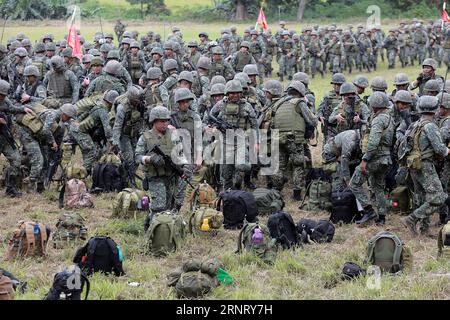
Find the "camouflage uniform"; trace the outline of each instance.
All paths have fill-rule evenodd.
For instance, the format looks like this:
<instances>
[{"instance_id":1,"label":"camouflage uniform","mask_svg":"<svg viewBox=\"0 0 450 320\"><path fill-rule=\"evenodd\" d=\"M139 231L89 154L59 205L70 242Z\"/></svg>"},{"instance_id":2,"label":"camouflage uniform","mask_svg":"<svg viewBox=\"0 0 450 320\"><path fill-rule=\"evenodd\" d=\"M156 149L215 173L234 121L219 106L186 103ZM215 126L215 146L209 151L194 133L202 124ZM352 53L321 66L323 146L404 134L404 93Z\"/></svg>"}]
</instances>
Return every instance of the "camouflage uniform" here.
<instances>
[{"instance_id":1,"label":"camouflage uniform","mask_svg":"<svg viewBox=\"0 0 450 320\"><path fill-rule=\"evenodd\" d=\"M345 52L344 47L342 43L338 38L335 42L331 41L328 46L327 51L329 56L330 66L330 70L333 74L341 72L341 59L345 56Z\"/></svg>"},{"instance_id":2,"label":"camouflage uniform","mask_svg":"<svg viewBox=\"0 0 450 320\"><path fill-rule=\"evenodd\" d=\"M402 68L403 67L413 63L410 60L410 54L412 38L409 32L402 33L399 35L398 40L399 50L400 48L399 57L402 64Z\"/></svg>"},{"instance_id":3,"label":"camouflage uniform","mask_svg":"<svg viewBox=\"0 0 450 320\"><path fill-rule=\"evenodd\" d=\"M160 96L164 105L164 106L168 107L171 103L170 98L173 97L173 92L177 86L178 80L178 74L176 73L171 73L166 79L163 84L159 87Z\"/></svg>"},{"instance_id":4,"label":"camouflage uniform","mask_svg":"<svg viewBox=\"0 0 450 320\"><path fill-rule=\"evenodd\" d=\"M418 28L412 35L413 39L413 44L414 42L417 52L418 58L420 63L425 60L426 56L426 51L429 43L429 39L427 34L422 28Z\"/></svg>"},{"instance_id":5,"label":"camouflage uniform","mask_svg":"<svg viewBox=\"0 0 450 320\"><path fill-rule=\"evenodd\" d=\"M217 62L212 59L211 62L211 67L209 75L210 80L213 76L219 75L223 76L227 81L231 80L234 78L235 72L232 67L231 64L223 60L223 59L219 62Z\"/></svg>"},{"instance_id":6,"label":"camouflage uniform","mask_svg":"<svg viewBox=\"0 0 450 320\"><path fill-rule=\"evenodd\" d=\"M384 43L383 47L386 48L388 61L389 63L388 68L391 69L395 68L395 60L398 50L398 40L395 36L392 30L390 34L384 41Z\"/></svg>"},{"instance_id":7,"label":"camouflage uniform","mask_svg":"<svg viewBox=\"0 0 450 320\"><path fill-rule=\"evenodd\" d=\"M47 88L47 93L49 98L53 98L58 100L62 103L76 103L79 98L79 93L80 85L76 77L71 70L58 70L60 71L53 70L49 71L45 76L43 83Z\"/></svg>"},{"instance_id":8,"label":"camouflage uniform","mask_svg":"<svg viewBox=\"0 0 450 320\"><path fill-rule=\"evenodd\" d=\"M289 80L292 80L294 69L296 62L296 51L294 41L290 38L286 40L282 38L279 45L280 54L279 65L279 73L280 81L283 81L283 75L287 75Z\"/></svg>"},{"instance_id":9,"label":"camouflage uniform","mask_svg":"<svg viewBox=\"0 0 450 320\"><path fill-rule=\"evenodd\" d=\"M93 164L97 153L96 147L89 135L80 131L79 126L80 126L79 122L74 119L70 119L67 124L67 133L71 140L76 142L80 149L83 157L83 165L86 169L89 175L91 173Z\"/></svg>"},{"instance_id":10,"label":"camouflage uniform","mask_svg":"<svg viewBox=\"0 0 450 320\"><path fill-rule=\"evenodd\" d=\"M30 100L26 103L42 102L47 96L47 92L46 88L42 82L37 80L34 84L30 85L27 80L23 85L18 87L15 93L15 96L16 100L20 101L22 94L26 94L30 96Z\"/></svg>"},{"instance_id":11,"label":"camouflage uniform","mask_svg":"<svg viewBox=\"0 0 450 320\"><path fill-rule=\"evenodd\" d=\"M371 72L370 57L372 53L372 42L367 38L365 34L361 34L359 38L358 37L359 51L359 62L360 60L359 69L361 71L365 68L370 72Z\"/></svg>"},{"instance_id":12,"label":"camouflage uniform","mask_svg":"<svg viewBox=\"0 0 450 320\"><path fill-rule=\"evenodd\" d=\"M264 42L261 38L261 37L256 38L258 39L251 39L250 42L250 51L252 54L257 63L260 79L260 83L261 85L264 81L264 68L263 64L266 57L266 48Z\"/></svg>"},{"instance_id":13,"label":"camouflage uniform","mask_svg":"<svg viewBox=\"0 0 450 320\"><path fill-rule=\"evenodd\" d=\"M360 129L364 130L370 116L371 112L367 105L361 100L357 100L353 108L343 100L334 109L328 120L329 124L336 125L335 130L336 134L349 130ZM343 123L337 123L336 115L340 114L347 120ZM360 122L355 124L353 121L352 116L356 116L356 113L360 118Z\"/></svg>"},{"instance_id":14,"label":"camouflage uniform","mask_svg":"<svg viewBox=\"0 0 450 320\"><path fill-rule=\"evenodd\" d=\"M324 135L324 142L328 141L329 138L334 136L336 133L335 127L328 123L328 119L333 111L337 106L340 103L341 99L340 95L333 90L326 93L319 105L317 112L317 118L324 117L325 124L321 127Z\"/></svg>"},{"instance_id":15,"label":"camouflage uniform","mask_svg":"<svg viewBox=\"0 0 450 320\"><path fill-rule=\"evenodd\" d=\"M88 97L94 95L103 93L109 90L114 90L121 94L125 93L126 89L123 83L119 78L107 73L106 73L99 76L90 83L88 88L86 91L85 96Z\"/></svg>"},{"instance_id":16,"label":"camouflage uniform","mask_svg":"<svg viewBox=\"0 0 450 320\"><path fill-rule=\"evenodd\" d=\"M250 52L244 53L240 51L234 53L230 61L231 65L236 72L243 72L244 67L249 64L256 64L256 62L254 58Z\"/></svg>"}]
</instances>

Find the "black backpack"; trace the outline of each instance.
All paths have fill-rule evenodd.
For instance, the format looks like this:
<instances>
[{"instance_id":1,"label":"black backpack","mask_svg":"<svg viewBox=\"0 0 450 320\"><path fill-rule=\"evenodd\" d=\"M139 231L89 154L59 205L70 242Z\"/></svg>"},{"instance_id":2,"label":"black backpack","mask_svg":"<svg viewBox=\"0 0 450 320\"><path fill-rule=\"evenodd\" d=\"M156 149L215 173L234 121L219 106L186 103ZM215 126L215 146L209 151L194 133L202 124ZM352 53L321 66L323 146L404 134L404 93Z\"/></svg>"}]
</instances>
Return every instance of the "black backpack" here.
<instances>
[{"instance_id":1,"label":"black backpack","mask_svg":"<svg viewBox=\"0 0 450 320\"><path fill-rule=\"evenodd\" d=\"M335 232L335 227L330 221L326 220L321 220L317 221L309 219L301 219L297 225L297 229L298 233L302 236L303 241L306 243L320 243L331 242L334 236Z\"/></svg>"},{"instance_id":2,"label":"black backpack","mask_svg":"<svg viewBox=\"0 0 450 320\"><path fill-rule=\"evenodd\" d=\"M346 262L343 267L341 279L342 277L342 280L351 280L357 277L366 273L366 270L362 269L360 266L355 263L351 262Z\"/></svg>"},{"instance_id":3,"label":"black backpack","mask_svg":"<svg viewBox=\"0 0 450 320\"><path fill-rule=\"evenodd\" d=\"M331 195L331 201L332 207L330 219L333 223L337 223L342 222L346 224L351 223L361 218L358 209L355 196L350 189L346 189L341 191L333 191Z\"/></svg>"},{"instance_id":4,"label":"black backpack","mask_svg":"<svg viewBox=\"0 0 450 320\"><path fill-rule=\"evenodd\" d=\"M95 272L100 272L109 273L113 272L117 277L125 274L122 267L123 256L120 248L114 240L109 237L92 237L84 247L78 249L73 260L88 276Z\"/></svg>"},{"instance_id":5,"label":"black backpack","mask_svg":"<svg viewBox=\"0 0 450 320\"><path fill-rule=\"evenodd\" d=\"M90 288L90 283L86 275L76 266L74 267L67 268L61 272L57 273L54 277L54 280L52 286L44 298L44 300L61 300L61 293L64 293L65 297L65 300L81 300L81 295L86 284L86 290L84 300L87 300L89 294Z\"/></svg>"},{"instance_id":6,"label":"black backpack","mask_svg":"<svg viewBox=\"0 0 450 320\"><path fill-rule=\"evenodd\" d=\"M256 222L258 213L256 201L254 195L250 192L239 190L228 190L219 194L219 198L217 204L217 210L223 212L224 220L224 229L242 229L245 220L251 223Z\"/></svg>"},{"instance_id":7,"label":"black backpack","mask_svg":"<svg viewBox=\"0 0 450 320\"><path fill-rule=\"evenodd\" d=\"M270 215L267 225L269 229L271 237L277 240L277 243L281 244L284 249L289 249L296 246L300 243L300 238L296 227L291 215L285 212L280 211Z\"/></svg>"},{"instance_id":8,"label":"black backpack","mask_svg":"<svg viewBox=\"0 0 450 320\"><path fill-rule=\"evenodd\" d=\"M97 163L94 168L92 176L93 182L92 189L91 193L98 193L119 192L127 187L126 174L124 169L122 165L118 165L111 163Z\"/></svg>"}]
</instances>

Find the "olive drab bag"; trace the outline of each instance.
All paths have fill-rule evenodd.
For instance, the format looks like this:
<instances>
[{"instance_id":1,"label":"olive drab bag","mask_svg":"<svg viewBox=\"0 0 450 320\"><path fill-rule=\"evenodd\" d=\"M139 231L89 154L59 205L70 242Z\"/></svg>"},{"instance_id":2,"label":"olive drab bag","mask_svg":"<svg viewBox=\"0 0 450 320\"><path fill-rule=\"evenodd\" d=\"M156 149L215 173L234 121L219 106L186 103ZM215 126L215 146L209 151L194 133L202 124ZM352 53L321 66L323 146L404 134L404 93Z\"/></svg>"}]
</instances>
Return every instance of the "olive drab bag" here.
<instances>
[{"instance_id":1,"label":"olive drab bag","mask_svg":"<svg viewBox=\"0 0 450 320\"><path fill-rule=\"evenodd\" d=\"M85 167L77 161L71 160L65 169L67 179L77 179L82 180L86 178L87 176L87 171Z\"/></svg>"},{"instance_id":2,"label":"olive drab bag","mask_svg":"<svg viewBox=\"0 0 450 320\"><path fill-rule=\"evenodd\" d=\"M389 205L392 211L397 212L403 213L407 213L411 210L412 206L412 198L409 190L408 187L404 186L399 186L392 190L389 197Z\"/></svg>"},{"instance_id":3,"label":"olive drab bag","mask_svg":"<svg viewBox=\"0 0 450 320\"><path fill-rule=\"evenodd\" d=\"M324 210L329 211L332 207L331 200L332 184L329 182L321 179L317 179L312 181L309 185L305 194L304 198L300 207L305 210L310 211ZM308 197L308 201L306 203L306 197Z\"/></svg>"},{"instance_id":4,"label":"olive drab bag","mask_svg":"<svg viewBox=\"0 0 450 320\"><path fill-rule=\"evenodd\" d=\"M19 221L17 227L14 231L12 238L9 240L7 252L5 260L9 261L18 257L41 256L46 256L46 249L49 237L50 237L51 229L43 224L32 221Z\"/></svg>"},{"instance_id":5,"label":"olive drab bag","mask_svg":"<svg viewBox=\"0 0 450 320\"><path fill-rule=\"evenodd\" d=\"M439 231L437 243L438 243L438 257L441 258L441 257L446 258L450 258L450 222L447 222Z\"/></svg>"},{"instance_id":6,"label":"olive drab bag","mask_svg":"<svg viewBox=\"0 0 450 320\"><path fill-rule=\"evenodd\" d=\"M201 206L193 210L189 220L189 224L188 228L190 233L196 234L208 232L212 230L217 230L221 228L223 224L224 218L222 212L218 211L208 206L202 205Z\"/></svg>"},{"instance_id":7,"label":"olive drab bag","mask_svg":"<svg viewBox=\"0 0 450 320\"><path fill-rule=\"evenodd\" d=\"M87 229L84 223L85 219L79 213L75 212L63 212L60 216L56 225L56 229L52 237L52 240L54 248L61 248L65 245L71 243L76 243L82 240L83 241L87 239Z\"/></svg>"},{"instance_id":8,"label":"olive drab bag","mask_svg":"<svg viewBox=\"0 0 450 320\"><path fill-rule=\"evenodd\" d=\"M419 146L419 141L420 135L425 125L431 122L427 120L422 120L409 127L399 145L399 149L398 153L399 163L405 167L409 169L416 170L420 170L422 167L422 160L427 159L433 157L434 153L432 149L429 149L425 152L421 152Z\"/></svg>"},{"instance_id":9,"label":"olive drab bag","mask_svg":"<svg viewBox=\"0 0 450 320\"><path fill-rule=\"evenodd\" d=\"M148 244L148 251L155 256L160 257L166 256L169 252L174 252L182 246L182 242L186 235L186 224L181 215L170 211L163 211L165 212L152 213L150 217L149 226L147 230Z\"/></svg>"},{"instance_id":10,"label":"olive drab bag","mask_svg":"<svg viewBox=\"0 0 450 320\"><path fill-rule=\"evenodd\" d=\"M123 218L132 218L136 219L139 212L148 212L150 207L150 198L145 191L130 188L126 188L116 195L114 200L113 205L112 217Z\"/></svg>"},{"instance_id":11,"label":"olive drab bag","mask_svg":"<svg viewBox=\"0 0 450 320\"><path fill-rule=\"evenodd\" d=\"M395 234L387 231L382 231L368 241L367 255L366 262L373 265L377 265L384 272L396 273L403 270L412 270L412 253L404 244L402 240Z\"/></svg>"},{"instance_id":12,"label":"olive drab bag","mask_svg":"<svg viewBox=\"0 0 450 320\"><path fill-rule=\"evenodd\" d=\"M17 123L31 130L32 133L34 134L38 133L43 129L44 125L43 121L40 119L40 115L45 111L48 109L44 106L40 104L34 104L32 108L34 112L34 113L30 114L26 113L20 113L16 115L16 119Z\"/></svg>"},{"instance_id":13,"label":"olive drab bag","mask_svg":"<svg viewBox=\"0 0 450 320\"><path fill-rule=\"evenodd\" d=\"M249 223L247 222L242 229L239 235L238 240L238 246L237 253L242 253L244 248L245 250L253 253L264 261L268 264L274 264L277 254L278 249L277 244L277 240L272 238L268 227L264 225L257 222L255 223Z\"/></svg>"},{"instance_id":14,"label":"olive drab bag","mask_svg":"<svg viewBox=\"0 0 450 320\"><path fill-rule=\"evenodd\" d=\"M13 300L14 298L14 292L13 283L11 279L5 275L4 275L2 271L0 269L0 301L9 300Z\"/></svg>"},{"instance_id":15,"label":"olive drab bag","mask_svg":"<svg viewBox=\"0 0 450 320\"><path fill-rule=\"evenodd\" d=\"M256 188L253 192L258 210L258 215L268 215L280 211L284 208L284 202L282 198L281 194L278 190L272 189L260 188Z\"/></svg>"}]
</instances>

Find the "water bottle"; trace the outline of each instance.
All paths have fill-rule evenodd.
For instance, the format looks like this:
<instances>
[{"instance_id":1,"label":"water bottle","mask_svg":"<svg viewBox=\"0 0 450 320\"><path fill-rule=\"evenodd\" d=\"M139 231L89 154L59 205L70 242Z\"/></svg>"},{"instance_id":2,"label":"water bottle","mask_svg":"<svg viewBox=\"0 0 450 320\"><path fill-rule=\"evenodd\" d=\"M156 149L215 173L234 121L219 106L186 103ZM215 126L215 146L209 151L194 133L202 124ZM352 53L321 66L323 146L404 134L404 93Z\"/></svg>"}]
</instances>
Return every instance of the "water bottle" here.
<instances>
[{"instance_id":1,"label":"water bottle","mask_svg":"<svg viewBox=\"0 0 450 320\"><path fill-rule=\"evenodd\" d=\"M258 245L263 243L264 237L264 236L260 228L258 226L254 231L254 232L252 236L252 244L254 245Z\"/></svg>"},{"instance_id":2,"label":"water bottle","mask_svg":"<svg viewBox=\"0 0 450 320\"><path fill-rule=\"evenodd\" d=\"M144 196L141 200L141 204L142 210L147 211L149 210L149 198L148 196Z\"/></svg>"},{"instance_id":3,"label":"water bottle","mask_svg":"<svg viewBox=\"0 0 450 320\"><path fill-rule=\"evenodd\" d=\"M40 225L36 224L34 226L34 234L37 235L39 234L39 226Z\"/></svg>"},{"instance_id":4,"label":"water bottle","mask_svg":"<svg viewBox=\"0 0 450 320\"><path fill-rule=\"evenodd\" d=\"M203 219L203 224L201 226L201 231L202 231L206 232L210 230L210 228L208 218L204 218L206 219Z\"/></svg>"}]
</instances>

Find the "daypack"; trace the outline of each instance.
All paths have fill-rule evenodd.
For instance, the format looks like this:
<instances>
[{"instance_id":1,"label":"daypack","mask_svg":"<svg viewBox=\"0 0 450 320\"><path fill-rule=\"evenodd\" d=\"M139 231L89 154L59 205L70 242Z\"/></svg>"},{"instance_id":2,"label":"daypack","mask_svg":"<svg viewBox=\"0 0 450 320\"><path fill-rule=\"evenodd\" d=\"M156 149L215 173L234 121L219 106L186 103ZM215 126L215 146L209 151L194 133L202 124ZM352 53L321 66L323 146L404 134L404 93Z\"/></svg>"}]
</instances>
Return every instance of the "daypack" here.
<instances>
[{"instance_id":1,"label":"daypack","mask_svg":"<svg viewBox=\"0 0 450 320\"><path fill-rule=\"evenodd\" d=\"M204 182L202 183L201 183L195 188L193 192L190 200L191 210L199 206L204 206L215 207L217 198L217 194L212 186L205 182Z\"/></svg>"},{"instance_id":2,"label":"daypack","mask_svg":"<svg viewBox=\"0 0 450 320\"><path fill-rule=\"evenodd\" d=\"M412 255L410 250L406 248L403 242L396 234L386 231L382 231L373 237L368 241L368 245L366 262L375 265L379 266L381 270L386 272L395 273L405 269L410 269L412 266Z\"/></svg>"},{"instance_id":3,"label":"daypack","mask_svg":"<svg viewBox=\"0 0 450 320\"><path fill-rule=\"evenodd\" d=\"M83 98L76 103L77 113L77 119L80 123L81 122L88 117L93 107L95 107L98 102L102 100L104 92L100 92L102 93L95 94L91 96Z\"/></svg>"},{"instance_id":4,"label":"daypack","mask_svg":"<svg viewBox=\"0 0 450 320\"><path fill-rule=\"evenodd\" d=\"M409 189L405 186L399 186L393 190L390 195L390 199L389 203L390 207L394 212L398 212L407 213L411 210L412 206L412 202L411 195Z\"/></svg>"},{"instance_id":5,"label":"daypack","mask_svg":"<svg viewBox=\"0 0 450 320\"><path fill-rule=\"evenodd\" d=\"M136 219L138 212L148 212L150 209L150 197L143 191L130 188L126 188L116 195L114 200L113 205L112 217L123 218L130 218L134 217Z\"/></svg>"},{"instance_id":6,"label":"daypack","mask_svg":"<svg viewBox=\"0 0 450 320\"><path fill-rule=\"evenodd\" d=\"M208 206L201 206L197 209L194 209L190 217L189 222L189 232L194 234L198 234L202 232L207 232L211 230L216 230L221 228L223 223L224 219L222 212L216 210Z\"/></svg>"},{"instance_id":7,"label":"daypack","mask_svg":"<svg viewBox=\"0 0 450 320\"><path fill-rule=\"evenodd\" d=\"M84 271L88 276L96 272L102 272L107 274L112 272L117 276L125 275L122 265L124 259L122 251L115 241L109 237L97 236L99 237L91 237L86 245L78 249L74 257L73 262L77 264L80 269Z\"/></svg>"},{"instance_id":8,"label":"daypack","mask_svg":"<svg viewBox=\"0 0 450 320\"><path fill-rule=\"evenodd\" d=\"M78 162L76 161L71 160L65 169L66 172L66 176L68 180L72 179L76 179L83 180L87 177L87 171L85 167Z\"/></svg>"},{"instance_id":9,"label":"daypack","mask_svg":"<svg viewBox=\"0 0 450 320\"><path fill-rule=\"evenodd\" d=\"M284 202L280 193L278 190L262 188L256 188L253 192L258 210L258 215L268 215L280 211L284 208Z\"/></svg>"},{"instance_id":10,"label":"daypack","mask_svg":"<svg viewBox=\"0 0 450 320\"><path fill-rule=\"evenodd\" d=\"M60 208L72 209L85 208L89 208L94 206L93 199L91 195L87 192L87 188L84 182L80 180L76 179L71 179L64 185L60 192L60 196L59 200L60 204Z\"/></svg>"},{"instance_id":11,"label":"daypack","mask_svg":"<svg viewBox=\"0 0 450 320\"><path fill-rule=\"evenodd\" d=\"M330 221L326 220L321 220L317 221L309 219L301 219L297 225L297 229L298 233L302 236L303 241L306 243L320 243L331 242L334 236L335 232L335 227Z\"/></svg>"},{"instance_id":12,"label":"daypack","mask_svg":"<svg viewBox=\"0 0 450 320\"><path fill-rule=\"evenodd\" d=\"M87 300L89 294L90 288L90 283L85 273L84 273L76 266L72 266L56 274L54 278L52 286L46 295L43 300L81 300L81 295L86 284L86 290L84 300Z\"/></svg>"},{"instance_id":13,"label":"daypack","mask_svg":"<svg viewBox=\"0 0 450 320\"><path fill-rule=\"evenodd\" d=\"M332 206L330 220L336 224L341 222L347 224L352 223L360 218L360 214L358 211L358 209L355 196L350 189L345 189L342 191L334 191L331 195L331 202Z\"/></svg>"},{"instance_id":14,"label":"daypack","mask_svg":"<svg viewBox=\"0 0 450 320\"><path fill-rule=\"evenodd\" d=\"M9 240L7 254L5 260L8 261L16 258L17 257L42 256L46 256L46 247L51 233L51 229L43 224L32 221L19 221L17 228L14 232L12 239Z\"/></svg>"},{"instance_id":15,"label":"daypack","mask_svg":"<svg viewBox=\"0 0 450 320\"><path fill-rule=\"evenodd\" d=\"M318 179L314 180L308 185L306 193L301 205L300 204L301 209L309 211L315 211L322 210L329 211L332 207L330 200L332 187L331 183L324 180ZM308 195L308 201L305 203L306 198Z\"/></svg>"},{"instance_id":16,"label":"daypack","mask_svg":"<svg viewBox=\"0 0 450 320\"><path fill-rule=\"evenodd\" d=\"M44 125L43 121L41 120L40 115L48 109L43 105L41 104L34 104L32 108L34 112L34 113L27 114L29 113L21 113L16 115L16 119L17 123L29 129L33 134L37 134L38 133L43 129Z\"/></svg>"},{"instance_id":17,"label":"daypack","mask_svg":"<svg viewBox=\"0 0 450 320\"><path fill-rule=\"evenodd\" d=\"M219 285L217 277L219 269L223 268L223 264L218 259L214 258L202 262L198 260L190 260L183 264L182 268L170 273L168 277L168 287L174 287L178 298L195 298L203 296L210 292L214 288Z\"/></svg>"},{"instance_id":18,"label":"daypack","mask_svg":"<svg viewBox=\"0 0 450 320\"><path fill-rule=\"evenodd\" d=\"M87 229L84 224L85 219L78 213L74 212L65 212L60 215L59 219L56 225L56 229L53 235L52 239L53 244L55 248L62 248L66 244L71 243L75 243L81 240L87 240Z\"/></svg>"},{"instance_id":19,"label":"daypack","mask_svg":"<svg viewBox=\"0 0 450 320\"><path fill-rule=\"evenodd\" d=\"M99 162L94 166L92 177L93 181L92 190L93 193L98 193L119 192L127 187L127 182L126 173L121 161L116 155L112 154L107 154L101 158Z\"/></svg>"},{"instance_id":20,"label":"daypack","mask_svg":"<svg viewBox=\"0 0 450 320\"><path fill-rule=\"evenodd\" d=\"M342 280L351 280L357 277L366 273L366 270L362 269L360 266L355 263L351 262L346 262L343 267L341 279L342 277Z\"/></svg>"},{"instance_id":21,"label":"daypack","mask_svg":"<svg viewBox=\"0 0 450 320\"><path fill-rule=\"evenodd\" d=\"M148 251L155 256L160 257L166 256L168 253L173 252L180 248L182 244L182 240L186 237L186 224L182 216L170 211L165 211L163 212L155 213L150 216L149 226L147 231L148 245Z\"/></svg>"},{"instance_id":22,"label":"daypack","mask_svg":"<svg viewBox=\"0 0 450 320\"><path fill-rule=\"evenodd\" d=\"M301 243L299 235L297 231L296 226L290 214L286 212L279 211L271 215L270 216L267 223L267 227L269 228L270 234L272 238L276 239L277 243L281 245L285 249L289 249L298 245Z\"/></svg>"},{"instance_id":23,"label":"daypack","mask_svg":"<svg viewBox=\"0 0 450 320\"><path fill-rule=\"evenodd\" d=\"M264 261L268 264L274 264L277 254L278 249L276 244L277 240L272 238L269 229L265 225L258 223L246 223L242 229L239 235L238 240L238 246L237 253L241 253L244 249L253 253Z\"/></svg>"},{"instance_id":24,"label":"daypack","mask_svg":"<svg viewBox=\"0 0 450 320\"><path fill-rule=\"evenodd\" d=\"M13 300L14 298L14 291L13 284L11 279L5 275L4 275L2 271L0 271L0 301L5 300Z\"/></svg>"},{"instance_id":25,"label":"daypack","mask_svg":"<svg viewBox=\"0 0 450 320\"><path fill-rule=\"evenodd\" d=\"M251 223L255 222L257 218L258 210L255 198L252 193L240 190L228 190L220 193L217 208L218 211L222 211L224 218L224 229L237 229L242 228L245 220Z\"/></svg>"},{"instance_id":26,"label":"daypack","mask_svg":"<svg viewBox=\"0 0 450 320\"><path fill-rule=\"evenodd\" d=\"M437 243L438 243L438 257L450 258L450 222L447 222L439 231Z\"/></svg>"}]
</instances>

